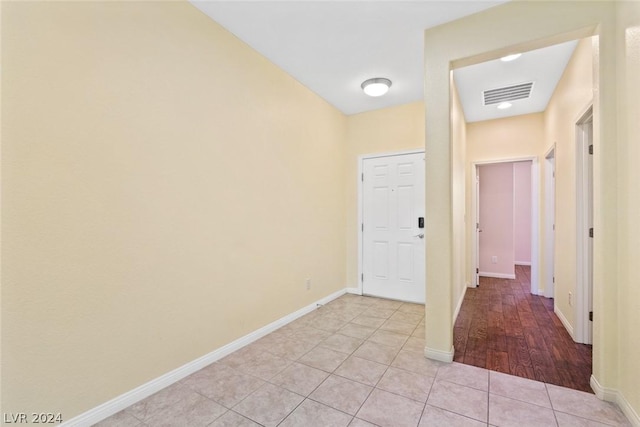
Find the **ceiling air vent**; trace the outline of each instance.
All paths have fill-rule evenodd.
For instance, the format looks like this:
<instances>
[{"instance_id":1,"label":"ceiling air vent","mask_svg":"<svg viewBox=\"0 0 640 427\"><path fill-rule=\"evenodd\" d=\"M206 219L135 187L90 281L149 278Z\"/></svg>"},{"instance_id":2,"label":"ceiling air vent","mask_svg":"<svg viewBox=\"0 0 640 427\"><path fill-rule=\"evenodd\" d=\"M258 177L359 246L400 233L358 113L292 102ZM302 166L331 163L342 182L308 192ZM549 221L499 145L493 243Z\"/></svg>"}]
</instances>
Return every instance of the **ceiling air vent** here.
<instances>
[{"instance_id":1,"label":"ceiling air vent","mask_svg":"<svg viewBox=\"0 0 640 427\"><path fill-rule=\"evenodd\" d=\"M533 82L526 83L483 91L484 105L491 105L503 102L529 98L532 90Z\"/></svg>"}]
</instances>

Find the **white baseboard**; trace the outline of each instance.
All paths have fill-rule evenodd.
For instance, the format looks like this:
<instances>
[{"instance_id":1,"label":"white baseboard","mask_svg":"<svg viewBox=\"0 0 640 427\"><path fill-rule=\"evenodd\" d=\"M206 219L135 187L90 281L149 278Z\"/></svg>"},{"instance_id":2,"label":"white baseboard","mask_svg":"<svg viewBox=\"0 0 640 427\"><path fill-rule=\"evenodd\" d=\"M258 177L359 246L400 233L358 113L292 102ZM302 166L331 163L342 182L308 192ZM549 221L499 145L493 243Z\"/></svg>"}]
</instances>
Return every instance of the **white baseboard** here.
<instances>
[{"instance_id":1,"label":"white baseboard","mask_svg":"<svg viewBox=\"0 0 640 427\"><path fill-rule=\"evenodd\" d=\"M633 408L621 392L615 389L607 388L602 386L592 374L589 381L592 389L598 398L610 402L616 403L634 427L640 427L640 416Z\"/></svg>"},{"instance_id":2,"label":"white baseboard","mask_svg":"<svg viewBox=\"0 0 640 427\"><path fill-rule=\"evenodd\" d=\"M558 306L554 304L554 312L558 317L573 340L575 341L574 330L573 328L562 312L558 307Z\"/></svg>"},{"instance_id":3,"label":"white baseboard","mask_svg":"<svg viewBox=\"0 0 640 427\"><path fill-rule=\"evenodd\" d=\"M362 294L361 290L357 287L348 287L345 289L346 293L358 295L362 295Z\"/></svg>"},{"instance_id":4,"label":"white baseboard","mask_svg":"<svg viewBox=\"0 0 640 427\"><path fill-rule=\"evenodd\" d=\"M590 384L592 389L596 395L599 399L611 402L616 402L618 393L617 390L608 388L602 386L592 374L590 380Z\"/></svg>"},{"instance_id":5,"label":"white baseboard","mask_svg":"<svg viewBox=\"0 0 640 427\"><path fill-rule=\"evenodd\" d=\"M91 426L161 390L192 374L218 360L263 337L281 327L313 311L320 305L324 305L345 294L346 290L342 289L305 307L279 319L230 343L142 385L59 425L66 427L80 427Z\"/></svg>"},{"instance_id":6,"label":"white baseboard","mask_svg":"<svg viewBox=\"0 0 640 427\"><path fill-rule=\"evenodd\" d=\"M515 265L527 266L531 266L531 262L529 261L515 261Z\"/></svg>"},{"instance_id":7,"label":"white baseboard","mask_svg":"<svg viewBox=\"0 0 640 427\"><path fill-rule=\"evenodd\" d=\"M439 361L447 363L452 363L454 355L454 347L452 346L450 351L445 351L434 349L425 346L424 353L425 357L430 359Z\"/></svg>"},{"instance_id":8,"label":"white baseboard","mask_svg":"<svg viewBox=\"0 0 640 427\"><path fill-rule=\"evenodd\" d=\"M457 318L461 308L468 286L464 286L463 292L462 293L459 299L453 315L453 324L455 324Z\"/></svg>"},{"instance_id":9,"label":"white baseboard","mask_svg":"<svg viewBox=\"0 0 640 427\"><path fill-rule=\"evenodd\" d=\"M488 272L479 272L479 276L497 278L501 278L514 280L516 278L515 274L496 273Z\"/></svg>"}]
</instances>

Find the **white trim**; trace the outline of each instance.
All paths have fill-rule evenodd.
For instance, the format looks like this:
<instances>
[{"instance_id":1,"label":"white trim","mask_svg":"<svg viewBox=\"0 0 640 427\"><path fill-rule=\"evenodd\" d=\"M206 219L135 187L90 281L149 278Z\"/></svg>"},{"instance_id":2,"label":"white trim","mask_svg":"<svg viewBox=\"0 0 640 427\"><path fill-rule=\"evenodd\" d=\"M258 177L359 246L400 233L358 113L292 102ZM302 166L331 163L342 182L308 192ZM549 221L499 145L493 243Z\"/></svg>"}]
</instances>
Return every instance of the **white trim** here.
<instances>
[{"instance_id":1,"label":"white trim","mask_svg":"<svg viewBox=\"0 0 640 427\"><path fill-rule=\"evenodd\" d=\"M500 278L509 279L513 280L516 278L515 274L498 273L488 272L481 272L483 271L479 272L479 276L485 277Z\"/></svg>"},{"instance_id":2,"label":"white trim","mask_svg":"<svg viewBox=\"0 0 640 427\"><path fill-rule=\"evenodd\" d=\"M469 225L472 229L472 247L471 249L473 262L471 264L472 272L471 270L471 275L474 287L476 288L480 285L479 266L479 214L480 210L479 199L479 171L476 165L473 170L471 196L472 200L472 204L471 208L472 212L472 218L473 222ZM468 245L470 242L464 242Z\"/></svg>"},{"instance_id":3,"label":"white trim","mask_svg":"<svg viewBox=\"0 0 640 427\"><path fill-rule=\"evenodd\" d=\"M424 148L420 149L406 150L392 152L378 153L359 155L357 160L358 164L357 185L357 195L358 199L357 203L358 217L357 225L358 239L358 275L357 279L358 283L358 292L353 292L356 294L363 295L363 284L362 280L363 274L363 246L362 248L363 233L361 224L363 223L363 183L362 179L363 169L363 162L367 159L396 156L411 154L424 154L425 152Z\"/></svg>"},{"instance_id":4,"label":"white trim","mask_svg":"<svg viewBox=\"0 0 640 427\"><path fill-rule=\"evenodd\" d=\"M361 296L363 293L363 248L362 246L363 236L363 165L364 157L359 155L358 159L357 190L357 233L358 261L357 284L358 292Z\"/></svg>"},{"instance_id":5,"label":"white trim","mask_svg":"<svg viewBox=\"0 0 640 427\"><path fill-rule=\"evenodd\" d=\"M477 161L471 163L471 176L473 181L477 175L477 168L481 165L500 163L507 163L529 161L531 162L531 177L532 187L531 195L532 199L531 234L531 293L535 295L539 295L539 230L540 214L539 210L541 194L539 184L539 159L535 156L522 157ZM471 190L471 220L468 225L471 229L471 261L471 266L470 277L475 278L478 266L478 242L476 228L476 223L479 222L476 207L478 201L477 186L472 180ZM502 276L497 276L492 273L484 273L480 272L479 275L482 276L515 279L515 275L506 277Z\"/></svg>"},{"instance_id":6,"label":"white trim","mask_svg":"<svg viewBox=\"0 0 640 427\"><path fill-rule=\"evenodd\" d=\"M640 416L634 409L628 401L621 392L617 391L617 397L616 402L620 408L632 425L636 427L640 427Z\"/></svg>"},{"instance_id":7,"label":"white trim","mask_svg":"<svg viewBox=\"0 0 640 427\"><path fill-rule=\"evenodd\" d=\"M466 285L463 290L453 314L452 322L455 326L455 323L459 314L465 295L468 287L470 286Z\"/></svg>"},{"instance_id":8,"label":"white trim","mask_svg":"<svg viewBox=\"0 0 640 427\"><path fill-rule=\"evenodd\" d=\"M544 194L545 205L545 209L543 213L543 231L545 244L543 249L545 264L544 292L538 293L548 298L554 298L555 294L555 285L554 281L555 271L555 230L554 228L556 220L556 190L555 177L556 165L555 161L556 153L556 143L554 143L544 155L545 167L544 180L545 196ZM548 201L550 190L553 190L553 197L552 204ZM553 170L549 171L550 162L553 166ZM549 220L552 220L552 224L549 224Z\"/></svg>"},{"instance_id":9,"label":"white trim","mask_svg":"<svg viewBox=\"0 0 640 427\"><path fill-rule=\"evenodd\" d=\"M592 374L590 378L590 385L592 389L598 398L605 401L613 402L617 402L618 391L614 389L603 387L597 380L593 374Z\"/></svg>"},{"instance_id":10,"label":"white trim","mask_svg":"<svg viewBox=\"0 0 640 427\"><path fill-rule=\"evenodd\" d=\"M304 307L236 340L144 384L69 420L59 425L67 427L76 426L81 427L93 425L155 393L173 384L191 374L259 339L281 327L311 312L319 307L345 294L345 288Z\"/></svg>"},{"instance_id":11,"label":"white trim","mask_svg":"<svg viewBox=\"0 0 640 427\"><path fill-rule=\"evenodd\" d=\"M531 262L529 261L515 261L515 265L526 266L531 266Z\"/></svg>"},{"instance_id":12,"label":"white trim","mask_svg":"<svg viewBox=\"0 0 640 427\"><path fill-rule=\"evenodd\" d=\"M349 294L362 295L361 289L358 287L348 287L344 290Z\"/></svg>"},{"instance_id":13,"label":"white trim","mask_svg":"<svg viewBox=\"0 0 640 427\"><path fill-rule=\"evenodd\" d=\"M385 157L398 156L406 155L411 154L424 154L425 152L424 148L415 148L417 149L403 150L390 152L372 153L360 155L358 157L359 163L362 164L362 160L369 159Z\"/></svg>"},{"instance_id":14,"label":"white trim","mask_svg":"<svg viewBox=\"0 0 640 427\"><path fill-rule=\"evenodd\" d=\"M558 306L554 304L554 312L560 320L569 334L570 334L571 338L575 341L574 333L574 329L573 328L562 312L558 307Z\"/></svg>"},{"instance_id":15,"label":"white trim","mask_svg":"<svg viewBox=\"0 0 640 427\"><path fill-rule=\"evenodd\" d=\"M449 352L445 351L434 349L427 347L425 347L424 352L424 356L429 359L435 360L447 363L452 363L454 355L454 347L452 346Z\"/></svg>"},{"instance_id":16,"label":"white trim","mask_svg":"<svg viewBox=\"0 0 640 427\"><path fill-rule=\"evenodd\" d=\"M626 416L633 426L640 427L640 415L636 412L628 401L619 390L603 387L592 374L589 381L592 389L598 398L605 401L616 403L624 414Z\"/></svg>"},{"instance_id":17,"label":"white trim","mask_svg":"<svg viewBox=\"0 0 640 427\"><path fill-rule=\"evenodd\" d=\"M493 164L502 163L524 162L527 161L537 161L537 156L528 156L526 157L519 157L499 159L487 160L473 162L472 164L476 166Z\"/></svg>"}]
</instances>

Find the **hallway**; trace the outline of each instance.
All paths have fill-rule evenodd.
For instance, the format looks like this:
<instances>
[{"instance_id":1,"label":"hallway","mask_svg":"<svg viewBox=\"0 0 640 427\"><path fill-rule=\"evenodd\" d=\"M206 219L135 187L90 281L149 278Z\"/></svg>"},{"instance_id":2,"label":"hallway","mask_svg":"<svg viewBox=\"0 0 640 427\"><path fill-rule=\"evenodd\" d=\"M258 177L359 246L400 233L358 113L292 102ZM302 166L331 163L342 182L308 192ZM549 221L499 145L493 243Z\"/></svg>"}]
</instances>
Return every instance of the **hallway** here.
<instances>
[{"instance_id":1,"label":"hallway","mask_svg":"<svg viewBox=\"0 0 640 427\"><path fill-rule=\"evenodd\" d=\"M467 290L454 330L454 342L455 350L454 361L579 390L593 393L589 384L592 364L592 347L574 342L553 310L553 299L532 295L530 291L530 267L516 266L516 280L480 277L480 287Z\"/></svg>"}]
</instances>

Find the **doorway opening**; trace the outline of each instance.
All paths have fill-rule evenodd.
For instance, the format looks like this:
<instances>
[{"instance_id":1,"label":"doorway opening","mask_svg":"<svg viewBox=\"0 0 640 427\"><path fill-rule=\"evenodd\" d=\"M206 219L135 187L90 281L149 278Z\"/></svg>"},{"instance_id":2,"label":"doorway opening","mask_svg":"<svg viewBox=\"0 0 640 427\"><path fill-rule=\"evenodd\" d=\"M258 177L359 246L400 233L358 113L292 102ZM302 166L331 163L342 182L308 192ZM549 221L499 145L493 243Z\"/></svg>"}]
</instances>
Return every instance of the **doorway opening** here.
<instances>
[{"instance_id":1,"label":"doorway opening","mask_svg":"<svg viewBox=\"0 0 640 427\"><path fill-rule=\"evenodd\" d=\"M472 190L472 202L475 207L471 224L474 229L472 246L474 263L471 276L474 280L474 287L479 286L480 276L497 278L516 279L516 265L525 266L530 273L530 290L533 295L538 295L538 203L539 198L538 177L538 162L536 157L529 158L509 159L473 163L472 172L476 180Z\"/></svg>"},{"instance_id":2,"label":"doorway opening","mask_svg":"<svg viewBox=\"0 0 640 427\"><path fill-rule=\"evenodd\" d=\"M578 111L573 111L577 104L579 109L579 104L570 96L569 89L579 86L585 90L580 91L582 95L588 94L589 85L592 89L598 89L598 77L588 78L590 76L585 76L583 80L568 81L564 80L563 85L558 88L566 90L564 91L555 91L554 94L558 94L556 100L552 105L552 109L545 110L544 114L550 113L552 119L546 121L546 115L543 127L542 138L538 138L538 143L530 150L526 151L519 145L509 146L506 141L500 147L496 144L489 145L485 144L492 150L481 150L486 147L478 145L467 145L468 151L462 155L470 159L471 165L477 159L482 161L501 153L505 156L534 155L539 156L541 167L544 167L546 161L543 154L549 146L542 141L558 141L558 151L554 153L554 162L556 159L556 153L559 161L557 165L562 173L558 175L561 179L558 182L558 191L557 206L564 208L564 205L575 206L573 196L574 196L575 182L571 182L574 175L572 165L568 164L566 159L573 160L573 154L575 149L573 145L575 141L572 132L575 125ZM467 363L467 353L472 360L471 364L476 364L480 366L483 359L485 364L490 365L489 361L497 360L493 357L500 357L511 362L511 355L497 355L495 351L495 347L490 347L489 340L486 344L486 352L476 351L482 348L483 344L476 338L482 333L487 337L491 335L492 340L497 336L490 333L492 321L496 327L496 319L489 318L496 310L488 310L487 318L477 320L467 317L468 310L466 305L467 299L465 298L458 318L454 327L454 339L453 339L455 354L457 355L464 351L464 363ZM559 40L576 37L590 37L594 34L592 30L581 33L577 31L571 34L549 36L546 41L544 34L535 42L531 41L524 43L520 46L497 45L490 40L485 40L487 49L486 50L478 49L476 52L454 42L450 46L456 49L456 52L464 52L468 54L464 59L457 60L455 56L444 56L449 59L449 67L454 69L480 63L488 58L494 58L499 57L504 54L507 48L511 50L520 52L523 50L522 46L528 47L532 44L542 45L548 43L550 44ZM575 240L571 239L575 226L572 220L569 227L571 230L567 233L566 223L567 213L572 213L574 209L558 209L558 231L563 233L557 237L556 242L558 259L563 261L556 263L555 270L563 280L559 280L556 287L555 293L562 292L563 296L562 302L564 307L566 293L562 287L566 287L567 283L571 284L575 284L575 280L570 280L572 274L564 275L568 263L564 262L564 258L572 257L575 246ZM575 56L576 60L572 62L575 72L570 76L579 75L579 70L588 70L592 69L601 71L603 67L597 68L591 68L595 60L597 65L598 52L597 48L598 38L590 40L581 40L579 43L580 51L580 56ZM440 111L438 104L443 100L440 91L440 87L443 83L439 81L438 85L431 83L427 83L425 101L427 110L436 111ZM444 126L441 127L437 120L431 119L427 116L427 149L431 148L438 153L440 146L436 143L429 143L429 137L436 138L441 130L444 131ZM476 296L480 295L485 288L494 291L499 287L493 285L492 281L509 281L509 279L493 279L488 281L484 279L479 289L468 289L467 293ZM591 354L588 348L586 360L590 361L587 368L582 372L576 375L585 384L585 388L589 386L589 376L591 371L590 360ZM440 60L441 54L427 49L425 62L429 63L429 59L436 61ZM565 334L563 340L568 336L568 331L563 327L559 325L559 320L552 310L548 317L552 318L555 326L560 326ZM539 291L535 295L544 294L543 290L545 277L544 270L539 269L540 273ZM475 222L467 225L469 240L473 240L477 234L473 232L476 224ZM554 304L554 300L537 297L538 302L546 307L549 303ZM531 338L540 337L542 329L533 327L531 331ZM467 179L468 186L467 188L470 193L474 192L473 180L474 174ZM466 134L472 136L475 142L479 142L478 133L472 133L476 131L478 127L466 129L473 131ZM490 292L485 299L480 296L482 302L489 300L491 304L498 304L497 300L489 299L495 297ZM555 354L560 359L559 363L566 363L567 359L564 353L559 351ZM545 223L544 221L545 215L544 209L540 209L539 215L541 216L540 227L544 227ZM434 43L441 40L437 38L442 34L438 34L430 39L427 33L426 39ZM473 204L468 205L467 213L472 217L475 207ZM545 248L541 246L540 250L541 262L545 259L546 253ZM435 329L437 325L430 323L427 315L427 330ZM460 158L452 156L451 167L453 168ZM503 309L508 305L510 310L509 315L513 314L512 304L504 304L504 298L502 307ZM541 192L544 188L545 182L544 175L540 177ZM540 354L531 351L531 359L535 367L536 363L532 360ZM594 102L598 104L598 94L597 90L590 95L596 97ZM466 345L466 350L458 351L458 346L463 347L465 343L464 338L467 338ZM540 239L545 239L545 229L541 228ZM450 113L450 118L449 127L454 121L455 117ZM531 320L525 313L524 317L518 316L519 319ZM427 265L434 267L436 263L432 259ZM465 328L468 324L470 333L465 335ZM497 137L506 133L495 132L494 135ZM472 242L470 250L472 251L477 242ZM570 146L571 151L568 155L565 149ZM455 141L450 140L450 151ZM519 355L514 353L514 359L518 360ZM544 204L544 198L540 198L539 203ZM474 307L471 305L471 312L475 313ZM471 261L469 264L473 263L474 258L467 258ZM542 381L551 382L545 378L541 378ZM595 118L597 129L598 114ZM472 275L471 283L475 274L475 268ZM452 181L452 186L456 186L456 182ZM536 369L542 369L539 363ZM512 82L523 81L521 78ZM514 329L510 335L517 333ZM568 177L571 189L567 184ZM508 296L506 301L511 302L511 300ZM437 102L430 100L432 96ZM597 135L595 145L598 146ZM565 276L569 277L569 280L564 280ZM596 114L598 109L596 104L595 108ZM523 325L519 325L523 328L529 326ZM519 375L516 370L512 373ZM505 130L503 126L499 131ZM475 173L473 169L468 172ZM456 89L460 92L460 86ZM487 141L493 141L489 137ZM589 346L581 346L586 349ZM443 69L445 64L442 60ZM497 151L502 148L504 151ZM568 110L571 114L566 114ZM436 291L433 296L437 296ZM434 174L434 179L437 175L438 174ZM473 257L477 256L474 252ZM569 244L571 248L566 247ZM482 310L476 311L482 313ZM537 349L529 347L532 350ZM568 238L564 237L569 234ZM445 77L441 77L443 81ZM465 115L467 119L470 117ZM474 199L471 203L475 203ZM438 279L437 275L434 279ZM483 286L487 282L487 286ZM571 340L567 343L571 344ZM540 342L540 346L544 345ZM577 346L581 345L573 343Z\"/></svg>"}]
</instances>

